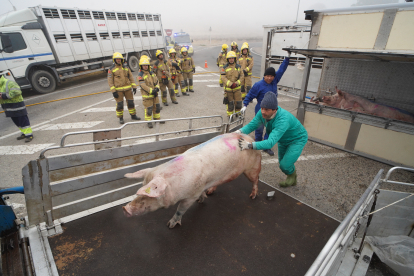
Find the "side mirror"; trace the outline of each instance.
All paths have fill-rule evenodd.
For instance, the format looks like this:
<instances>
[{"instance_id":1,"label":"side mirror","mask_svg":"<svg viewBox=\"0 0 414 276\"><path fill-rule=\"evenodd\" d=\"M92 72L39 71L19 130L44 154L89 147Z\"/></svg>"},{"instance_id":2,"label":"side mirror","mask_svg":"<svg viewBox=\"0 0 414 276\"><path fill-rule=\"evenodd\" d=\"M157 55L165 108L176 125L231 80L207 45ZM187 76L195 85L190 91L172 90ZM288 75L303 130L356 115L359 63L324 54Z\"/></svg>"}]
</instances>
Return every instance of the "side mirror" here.
<instances>
[{"instance_id":1,"label":"side mirror","mask_svg":"<svg viewBox=\"0 0 414 276\"><path fill-rule=\"evenodd\" d=\"M2 35L1 38L3 49L4 52L8 53L12 53L14 52L10 38L8 35Z\"/></svg>"}]
</instances>

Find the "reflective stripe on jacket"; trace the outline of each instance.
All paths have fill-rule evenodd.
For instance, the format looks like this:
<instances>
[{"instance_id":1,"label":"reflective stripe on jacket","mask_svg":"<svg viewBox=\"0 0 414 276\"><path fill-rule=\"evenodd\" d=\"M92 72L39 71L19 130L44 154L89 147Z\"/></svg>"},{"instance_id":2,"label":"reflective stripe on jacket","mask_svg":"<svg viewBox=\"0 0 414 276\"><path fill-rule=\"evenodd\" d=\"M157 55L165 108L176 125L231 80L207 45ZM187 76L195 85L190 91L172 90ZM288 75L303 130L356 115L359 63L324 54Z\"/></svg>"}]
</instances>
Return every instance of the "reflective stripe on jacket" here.
<instances>
[{"instance_id":1,"label":"reflective stripe on jacket","mask_svg":"<svg viewBox=\"0 0 414 276\"><path fill-rule=\"evenodd\" d=\"M221 69L221 79L224 85L225 91L230 91L228 92L239 90L241 89L241 82L243 81L244 77L243 72L242 74L241 66L235 63L231 64L228 64L224 65ZM233 83L235 83L238 85L234 88L231 88L231 87Z\"/></svg>"},{"instance_id":2,"label":"reflective stripe on jacket","mask_svg":"<svg viewBox=\"0 0 414 276\"><path fill-rule=\"evenodd\" d=\"M143 99L154 98L153 91L154 88L160 88L157 76L151 71L145 70L141 70L138 74L137 78L139 85L141 89L141 92Z\"/></svg>"},{"instance_id":3,"label":"reflective stripe on jacket","mask_svg":"<svg viewBox=\"0 0 414 276\"><path fill-rule=\"evenodd\" d=\"M132 73L128 67L124 67L123 65L116 65L114 64L109 68L108 73L108 82L110 89L112 92L121 91L127 91L132 89L130 88L136 88L137 86L134 81Z\"/></svg>"},{"instance_id":4,"label":"reflective stripe on jacket","mask_svg":"<svg viewBox=\"0 0 414 276\"><path fill-rule=\"evenodd\" d=\"M2 95L0 99L0 103L5 112L6 117L18 117L22 116L27 115L27 110L24 103L21 90L18 84L3 77L0 77L0 92Z\"/></svg>"}]
</instances>

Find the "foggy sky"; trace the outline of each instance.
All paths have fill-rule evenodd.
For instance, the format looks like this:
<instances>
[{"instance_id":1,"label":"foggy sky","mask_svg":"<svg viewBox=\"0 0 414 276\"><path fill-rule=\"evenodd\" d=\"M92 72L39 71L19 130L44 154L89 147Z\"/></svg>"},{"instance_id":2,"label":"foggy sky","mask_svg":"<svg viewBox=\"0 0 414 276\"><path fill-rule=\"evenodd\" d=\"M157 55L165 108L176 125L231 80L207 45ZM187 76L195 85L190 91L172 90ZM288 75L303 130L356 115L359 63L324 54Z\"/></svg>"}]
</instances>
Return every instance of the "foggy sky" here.
<instances>
[{"instance_id":1,"label":"foggy sky","mask_svg":"<svg viewBox=\"0 0 414 276\"><path fill-rule=\"evenodd\" d=\"M153 1L134 0L130 1L88 0L73 0L69 1L53 0L10 0L17 10L38 5L86 9L95 9L100 10L157 13L161 14L164 29L182 30L197 38L203 36L209 35L209 28L212 27L211 38L229 36L262 37L263 25L284 24L292 24L296 19L298 1L266 0L257 0L249 1L245 0L233 1L212 0L206 1L183 0ZM316 10L349 7L359 2L374 2L378 3L391 2L406 2L403 0L300 0L298 23L305 23L303 10ZM8 0L3 0L1 14L14 10Z\"/></svg>"}]
</instances>

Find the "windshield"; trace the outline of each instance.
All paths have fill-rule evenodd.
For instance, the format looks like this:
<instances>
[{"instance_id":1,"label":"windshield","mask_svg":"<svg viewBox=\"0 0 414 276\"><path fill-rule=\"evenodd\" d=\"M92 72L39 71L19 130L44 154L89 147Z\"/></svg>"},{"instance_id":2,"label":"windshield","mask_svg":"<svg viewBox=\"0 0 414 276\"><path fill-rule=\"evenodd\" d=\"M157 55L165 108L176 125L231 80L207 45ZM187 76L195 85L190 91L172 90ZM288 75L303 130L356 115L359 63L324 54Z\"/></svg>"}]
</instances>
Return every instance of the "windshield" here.
<instances>
[{"instance_id":1,"label":"windshield","mask_svg":"<svg viewBox=\"0 0 414 276\"><path fill-rule=\"evenodd\" d=\"M182 36L176 36L175 38L175 42L178 43L191 43L190 38L190 36L188 35L184 35Z\"/></svg>"}]
</instances>

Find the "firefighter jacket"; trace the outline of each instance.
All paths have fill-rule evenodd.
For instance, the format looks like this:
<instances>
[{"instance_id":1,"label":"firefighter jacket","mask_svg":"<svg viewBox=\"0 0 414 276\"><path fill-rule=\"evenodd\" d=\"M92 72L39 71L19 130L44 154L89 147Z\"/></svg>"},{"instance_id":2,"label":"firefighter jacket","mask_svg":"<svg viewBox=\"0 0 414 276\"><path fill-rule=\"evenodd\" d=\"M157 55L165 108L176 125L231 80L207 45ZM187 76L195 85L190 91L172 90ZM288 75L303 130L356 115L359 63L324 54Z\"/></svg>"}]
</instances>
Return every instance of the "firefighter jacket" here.
<instances>
[{"instance_id":1,"label":"firefighter jacket","mask_svg":"<svg viewBox=\"0 0 414 276\"><path fill-rule=\"evenodd\" d=\"M146 70L140 70L137 77L138 82L141 89L142 98L145 99L150 99L154 98L154 96L153 89L156 88L160 89L158 79L154 72Z\"/></svg>"},{"instance_id":2,"label":"firefighter jacket","mask_svg":"<svg viewBox=\"0 0 414 276\"><path fill-rule=\"evenodd\" d=\"M13 81L9 80L4 77L0 77L0 92L2 95L0 99L0 103L5 112L6 117L18 117L22 116L27 115L27 111L23 100L22 93L18 84Z\"/></svg>"},{"instance_id":3,"label":"firefighter jacket","mask_svg":"<svg viewBox=\"0 0 414 276\"><path fill-rule=\"evenodd\" d=\"M158 60L154 63L153 67L153 71L156 75L159 81L162 81L163 76L164 76L169 79L171 79L171 77L169 67L166 60L163 60L162 62L159 60Z\"/></svg>"},{"instance_id":4,"label":"firefighter jacket","mask_svg":"<svg viewBox=\"0 0 414 276\"><path fill-rule=\"evenodd\" d=\"M226 58L227 52L225 52L221 51L217 59L217 66L221 67L225 65L226 63L227 65L227 61Z\"/></svg>"},{"instance_id":5,"label":"firefighter jacket","mask_svg":"<svg viewBox=\"0 0 414 276\"><path fill-rule=\"evenodd\" d=\"M252 69L254 64L254 60L252 56L250 55L241 55L239 59L238 58L238 62L241 66L242 70L244 70L246 71L248 76L251 76L252 74Z\"/></svg>"},{"instance_id":6,"label":"firefighter jacket","mask_svg":"<svg viewBox=\"0 0 414 276\"><path fill-rule=\"evenodd\" d=\"M171 79L174 80L177 76L177 74L181 73L180 61L177 59L169 59L168 63L167 63L171 73Z\"/></svg>"},{"instance_id":7,"label":"firefighter jacket","mask_svg":"<svg viewBox=\"0 0 414 276\"><path fill-rule=\"evenodd\" d=\"M240 65L235 63L231 64L227 63L229 64L224 65L221 70L221 78L225 88L226 93L227 92L233 92L241 89L241 84L244 78L244 75ZM237 83L235 88L231 88L231 87L233 83Z\"/></svg>"},{"instance_id":8,"label":"firefighter jacket","mask_svg":"<svg viewBox=\"0 0 414 276\"><path fill-rule=\"evenodd\" d=\"M231 49L231 51L233 51L236 55L236 61L240 58L241 54L241 53L237 47L236 50Z\"/></svg>"},{"instance_id":9,"label":"firefighter jacket","mask_svg":"<svg viewBox=\"0 0 414 276\"><path fill-rule=\"evenodd\" d=\"M181 67L184 73L188 73L192 71L195 67L195 65L192 57L190 57L187 55L188 56L183 56L183 58L181 60Z\"/></svg>"},{"instance_id":10,"label":"firefighter jacket","mask_svg":"<svg viewBox=\"0 0 414 276\"><path fill-rule=\"evenodd\" d=\"M111 92L115 92L128 91L132 89L130 88L136 88L137 86L134 81L132 73L130 69L126 66L115 64L114 64L109 68L108 73L108 82Z\"/></svg>"}]
</instances>

